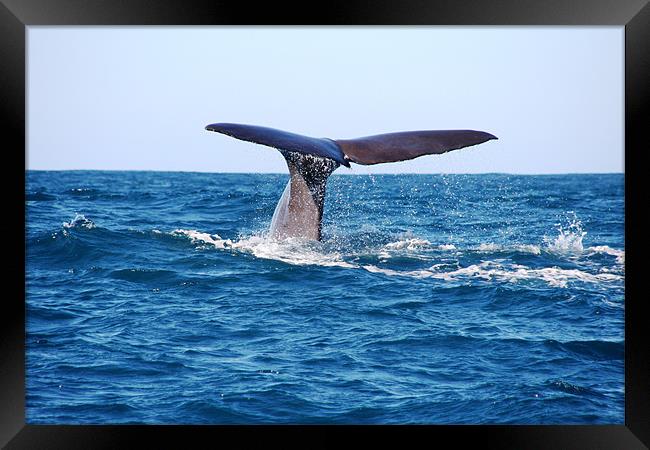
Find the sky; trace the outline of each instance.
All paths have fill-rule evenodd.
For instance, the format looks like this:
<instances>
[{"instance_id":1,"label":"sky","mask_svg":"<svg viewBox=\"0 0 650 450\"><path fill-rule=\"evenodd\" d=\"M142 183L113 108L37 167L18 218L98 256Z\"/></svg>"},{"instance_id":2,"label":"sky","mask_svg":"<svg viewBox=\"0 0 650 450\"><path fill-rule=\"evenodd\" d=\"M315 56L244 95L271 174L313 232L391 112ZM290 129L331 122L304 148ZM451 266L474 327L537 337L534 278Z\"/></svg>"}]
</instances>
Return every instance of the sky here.
<instances>
[{"instance_id":1,"label":"sky","mask_svg":"<svg viewBox=\"0 0 650 450\"><path fill-rule=\"evenodd\" d=\"M204 130L207 123L228 122L268 126L315 137L350 138L408 130L472 129L490 132L500 139L457 151L396 163L338 168L337 173L514 173L523 174L624 172L624 27L103 27L69 27L29 26L27 30L27 138L26 167L30 170L146 170L216 172L287 172L286 162L277 150Z\"/></svg>"}]
</instances>

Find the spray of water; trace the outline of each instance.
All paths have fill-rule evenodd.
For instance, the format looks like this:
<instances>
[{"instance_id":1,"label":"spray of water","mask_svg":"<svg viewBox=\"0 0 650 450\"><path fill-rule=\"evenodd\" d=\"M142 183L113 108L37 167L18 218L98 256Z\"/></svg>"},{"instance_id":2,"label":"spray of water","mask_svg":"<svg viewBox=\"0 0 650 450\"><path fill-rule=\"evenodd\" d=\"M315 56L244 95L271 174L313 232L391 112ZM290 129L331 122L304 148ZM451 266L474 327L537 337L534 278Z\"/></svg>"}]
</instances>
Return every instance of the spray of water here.
<instances>
[{"instance_id":1,"label":"spray of water","mask_svg":"<svg viewBox=\"0 0 650 450\"><path fill-rule=\"evenodd\" d=\"M544 237L544 240L547 246L548 251L555 253L569 255L578 255L582 254L584 250L583 243L583 238L588 233L583 230L582 223L574 212L570 211L564 223L556 223L558 234L555 238Z\"/></svg>"}]
</instances>

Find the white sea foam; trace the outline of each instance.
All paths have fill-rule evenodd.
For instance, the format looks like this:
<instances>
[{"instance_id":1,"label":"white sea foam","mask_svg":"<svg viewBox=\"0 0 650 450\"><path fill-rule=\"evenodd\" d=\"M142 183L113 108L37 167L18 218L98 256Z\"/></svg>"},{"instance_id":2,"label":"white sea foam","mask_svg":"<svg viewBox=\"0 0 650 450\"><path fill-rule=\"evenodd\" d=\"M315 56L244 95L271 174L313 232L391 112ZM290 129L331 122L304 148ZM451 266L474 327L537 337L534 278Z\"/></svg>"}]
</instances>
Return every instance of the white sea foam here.
<instances>
[{"instance_id":1,"label":"white sea foam","mask_svg":"<svg viewBox=\"0 0 650 450\"><path fill-rule=\"evenodd\" d=\"M432 243L425 239L413 238L409 238L407 239L402 239L398 241L389 243L384 246L384 249L389 250L404 250L402 249L410 250L414 250L432 248Z\"/></svg>"},{"instance_id":2,"label":"white sea foam","mask_svg":"<svg viewBox=\"0 0 650 450\"><path fill-rule=\"evenodd\" d=\"M616 262L620 264L624 264L625 260L625 252L626 251L612 248L606 245L602 246L597 246L589 247L585 250L591 254L595 254L599 253L601 254L605 254L616 257Z\"/></svg>"},{"instance_id":3,"label":"white sea foam","mask_svg":"<svg viewBox=\"0 0 650 450\"><path fill-rule=\"evenodd\" d=\"M311 243L296 239L278 240L271 239L264 236L253 236L234 243L232 248L245 252L250 253L257 257L261 258L277 260L287 263L297 265L316 265L332 267L337 267L354 268L356 265L344 261L339 253L334 252L328 253L324 253L313 247Z\"/></svg>"},{"instance_id":4,"label":"white sea foam","mask_svg":"<svg viewBox=\"0 0 650 450\"><path fill-rule=\"evenodd\" d=\"M483 243L485 244L480 244L477 250L483 252L493 252L501 250L502 247L496 244L492 243Z\"/></svg>"},{"instance_id":5,"label":"white sea foam","mask_svg":"<svg viewBox=\"0 0 650 450\"><path fill-rule=\"evenodd\" d=\"M63 227L68 229L77 227L91 229L97 227L91 220L86 218L83 214L76 214L73 220L69 222L63 222Z\"/></svg>"},{"instance_id":6,"label":"white sea foam","mask_svg":"<svg viewBox=\"0 0 650 450\"><path fill-rule=\"evenodd\" d=\"M215 234L210 234L201 232L194 230L177 229L171 232L172 235L176 235L187 236L194 243L201 243L213 246L217 248L224 248L231 247L233 243L228 239L222 239L219 235Z\"/></svg>"},{"instance_id":7,"label":"white sea foam","mask_svg":"<svg viewBox=\"0 0 650 450\"><path fill-rule=\"evenodd\" d=\"M401 255L405 253L411 258L430 259L430 254L427 253L432 250L447 251L451 251L456 249L455 244L444 244L436 245L425 239L413 237L407 237L413 235L410 233L405 233L399 240L386 244L379 249L377 255L383 260L391 258L397 255Z\"/></svg>"},{"instance_id":8,"label":"white sea foam","mask_svg":"<svg viewBox=\"0 0 650 450\"><path fill-rule=\"evenodd\" d=\"M541 254L541 249L538 245L526 244L515 244L510 246L506 246L493 243L485 243L479 245L476 250L480 252L484 252L489 253L493 252L510 251L514 251L522 253L528 253L537 255Z\"/></svg>"},{"instance_id":9,"label":"white sea foam","mask_svg":"<svg viewBox=\"0 0 650 450\"><path fill-rule=\"evenodd\" d=\"M565 269L557 267L533 268L523 265L507 263L504 259L490 260L451 270L449 264L435 264L425 269L411 270L396 270L372 264L360 265L346 260L346 255L326 250L321 243L294 239L276 240L264 235L253 235L239 240L223 239L217 234L211 234L194 230L177 229L170 233L176 236L183 236L202 247L211 247L251 254L259 258L281 261L292 265L314 265L355 269L363 269L369 272L392 276L419 278L429 278L453 281L478 279L488 281L492 280L515 283L523 281L542 281L553 287L567 287L569 282L603 283L622 280L624 275L613 270L600 270L597 274L578 269ZM425 249L442 249L441 245L437 246L426 240L412 237L387 244L377 251L377 256L384 259L390 258L390 253L409 252ZM521 244L506 246L490 243L479 245L478 250L484 252L494 252L507 249L534 254L541 254L540 246ZM605 246L588 247L586 251L593 253L603 253L616 256L618 261L624 259L624 252ZM445 249L457 249L451 244L446 244Z\"/></svg>"},{"instance_id":10,"label":"white sea foam","mask_svg":"<svg viewBox=\"0 0 650 450\"><path fill-rule=\"evenodd\" d=\"M541 250L540 246L536 245L526 244L518 244L513 247L518 251L524 253L528 253L537 255L541 254Z\"/></svg>"},{"instance_id":11,"label":"white sea foam","mask_svg":"<svg viewBox=\"0 0 650 450\"><path fill-rule=\"evenodd\" d=\"M366 265L362 267L370 272L379 273L390 276L397 276L419 278L432 278L450 281L477 278L483 279L488 281L495 280L515 283L526 280L541 280L554 287L567 287L568 283L578 281L590 283L598 283L622 280L623 276L611 273L603 273L593 274L576 269L563 269L555 267L536 269L514 264L503 266L493 261L485 261L480 264L476 264L450 271L439 271L437 266L433 266L428 269L409 271L399 271L378 267L374 265Z\"/></svg>"},{"instance_id":12,"label":"white sea foam","mask_svg":"<svg viewBox=\"0 0 650 450\"><path fill-rule=\"evenodd\" d=\"M194 243L202 244L202 246L213 246L218 249L230 249L251 254L259 258L276 260L295 265L309 265L334 266L350 268L357 267L353 264L344 261L339 253L323 253L312 247L313 243L297 239L278 240L262 235L255 235L236 241L228 239L222 239L219 235L205 233L194 230L187 230L180 229L172 231L172 235L185 235Z\"/></svg>"},{"instance_id":13,"label":"white sea foam","mask_svg":"<svg viewBox=\"0 0 650 450\"><path fill-rule=\"evenodd\" d=\"M382 251L395 251L404 250L408 251L429 250L444 250L448 251L457 249L454 244L444 244L436 245L425 239L414 237L409 233L401 236L399 240L385 244L382 249Z\"/></svg>"}]
</instances>

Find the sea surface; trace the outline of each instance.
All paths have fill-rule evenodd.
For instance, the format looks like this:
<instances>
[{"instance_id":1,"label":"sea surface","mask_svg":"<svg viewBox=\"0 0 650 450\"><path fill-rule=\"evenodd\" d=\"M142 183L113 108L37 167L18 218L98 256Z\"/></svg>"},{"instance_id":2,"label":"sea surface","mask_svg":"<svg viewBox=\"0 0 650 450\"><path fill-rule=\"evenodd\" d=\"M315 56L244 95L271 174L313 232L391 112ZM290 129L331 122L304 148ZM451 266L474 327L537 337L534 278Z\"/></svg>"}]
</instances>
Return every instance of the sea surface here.
<instances>
[{"instance_id":1,"label":"sea surface","mask_svg":"<svg viewBox=\"0 0 650 450\"><path fill-rule=\"evenodd\" d=\"M324 215L323 242L273 241L265 237L275 208L289 175L99 171L27 171L26 196L26 421L31 424L271 424L624 424L624 174L518 176L502 174L471 175L334 175L329 179Z\"/></svg>"}]
</instances>

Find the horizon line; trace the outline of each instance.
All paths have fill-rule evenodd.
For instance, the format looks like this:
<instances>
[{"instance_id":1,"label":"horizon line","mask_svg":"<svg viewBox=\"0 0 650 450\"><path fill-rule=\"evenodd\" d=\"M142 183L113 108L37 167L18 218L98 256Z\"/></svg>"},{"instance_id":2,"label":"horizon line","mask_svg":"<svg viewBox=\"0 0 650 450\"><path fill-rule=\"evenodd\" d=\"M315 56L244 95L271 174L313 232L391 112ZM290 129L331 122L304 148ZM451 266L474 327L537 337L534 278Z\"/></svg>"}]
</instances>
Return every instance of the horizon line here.
<instances>
[{"instance_id":1,"label":"horizon line","mask_svg":"<svg viewBox=\"0 0 650 450\"><path fill-rule=\"evenodd\" d=\"M333 173L329 176L351 176L374 175L528 175L532 176L551 175L605 175L620 174L625 175L624 171L616 172L544 172L540 173L528 172L523 172L519 173L515 172L398 172L350 173L343 172ZM144 172L167 173L186 173L190 174L197 173L205 174L262 175L288 175L288 172L248 172L240 171L220 172L188 170L170 170L148 169L25 169L25 172Z\"/></svg>"}]
</instances>

